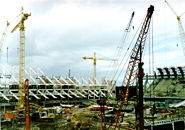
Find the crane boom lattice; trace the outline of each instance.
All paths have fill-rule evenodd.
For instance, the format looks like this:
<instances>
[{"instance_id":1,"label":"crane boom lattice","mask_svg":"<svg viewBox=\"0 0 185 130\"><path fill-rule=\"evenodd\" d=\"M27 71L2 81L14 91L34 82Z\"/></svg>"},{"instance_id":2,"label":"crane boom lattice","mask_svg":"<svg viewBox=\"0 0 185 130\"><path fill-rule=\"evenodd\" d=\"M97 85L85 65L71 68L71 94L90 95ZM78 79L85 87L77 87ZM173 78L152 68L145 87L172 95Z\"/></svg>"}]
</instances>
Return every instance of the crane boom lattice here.
<instances>
[{"instance_id":1,"label":"crane boom lattice","mask_svg":"<svg viewBox=\"0 0 185 130\"><path fill-rule=\"evenodd\" d=\"M149 7L145 18L143 24L136 42L132 50L128 66L126 71L125 76L123 80L123 86L127 87L126 88L126 92L122 91L120 95L120 100L118 103L117 107L117 111L115 111L116 115L116 125L115 129L121 126L117 123L120 122L122 120L123 116L121 113L121 112L123 108L124 104L128 104L129 88L131 84L133 84L136 77L136 75L142 77L144 73L142 69L142 67L143 63L141 62L143 50L144 50L145 42L147 38L148 31L150 26L151 18L154 10L154 6L153 5L149 5L151 6ZM138 110L141 112L136 113L136 129L139 130L143 130L144 121L143 116L143 98L142 91L143 93L142 85L139 85L139 87L137 87L138 95L136 96L140 98L141 99L137 99L137 108L138 106L137 112Z\"/></svg>"},{"instance_id":2,"label":"crane boom lattice","mask_svg":"<svg viewBox=\"0 0 185 130\"><path fill-rule=\"evenodd\" d=\"M9 28L10 23L7 21L6 27L3 32L2 36L0 40L0 53L2 53L2 47L7 34L8 26Z\"/></svg>"},{"instance_id":3,"label":"crane boom lattice","mask_svg":"<svg viewBox=\"0 0 185 130\"><path fill-rule=\"evenodd\" d=\"M184 13L181 15L177 15L177 13L175 11L167 1L165 0L165 2L170 9L176 17L178 22L178 28L181 42L184 55L185 55L185 32L181 21L181 17Z\"/></svg>"},{"instance_id":4,"label":"crane boom lattice","mask_svg":"<svg viewBox=\"0 0 185 130\"><path fill-rule=\"evenodd\" d=\"M103 60L114 61L118 61L116 59L106 58L98 58L97 59L96 54L94 51L94 57L82 57L84 60L89 59L93 60L93 79L96 84L96 68L97 60Z\"/></svg>"},{"instance_id":5,"label":"crane boom lattice","mask_svg":"<svg viewBox=\"0 0 185 130\"><path fill-rule=\"evenodd\" d=\"M27 16L31 16L31 14L25 13L22 12L22 16L19 23L17 24L11 32L14 32L18 27L20 30L20 38L19 53L19 94L18 107L17 105L18 109L22 109L24 106L24 88L23 90L24 84L24 78L25 62L25 30L24 21L29 17Z\"/></svg>"},{"instance_id":6,"label":"crane boom lattice","mask_svg":"<svg viewBox=\"0 0 185 130\"><path fill-rule=\"evenodd\" d=\"M142 53L144 49L145 43L147 36L147 34L149 29L151 18L153 12L153 8L155 7L151 6L148 10L148 11L143 24L140 32L135 45L132 50L132 51L129 62L125 75L124 80L123 78L123 83L122 85L126 87L126 94L124 95L122 90L122 95L124 98L124 102L126 103L128 102L129 90L129 86L134 83L136 76L137 71L138 73L138 68L137 63L139 63L142 57ZM141 50L139 49L140 47L141 49Z\"/></svg>"}]
</instances>

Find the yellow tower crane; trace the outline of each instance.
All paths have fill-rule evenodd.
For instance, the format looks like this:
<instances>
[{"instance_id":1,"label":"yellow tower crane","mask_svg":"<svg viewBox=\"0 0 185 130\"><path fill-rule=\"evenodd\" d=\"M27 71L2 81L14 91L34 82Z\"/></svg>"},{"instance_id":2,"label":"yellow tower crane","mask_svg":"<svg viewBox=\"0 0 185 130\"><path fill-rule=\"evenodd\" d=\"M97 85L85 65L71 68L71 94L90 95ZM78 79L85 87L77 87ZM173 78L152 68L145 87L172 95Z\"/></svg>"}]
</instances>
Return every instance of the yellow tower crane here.
<instances>
[{"instance_id":1,"label":"yellow tower crane","mask_svg":"<svg viewBox=\"0 0 185 130\"><path fill-rule=\"evenodd\" d=\"M93 60L93 79L96 84L96 68L97 60L105 60L114 61L118 61L116 59L104 58L98 58L97 59L96 54L94 51L94 57L82 57L84 60L89 59Z\"/></svg>"},{"instance_id":2,"label":"yellow tower crane","mask_svg":"<svg viewBox=\"0 0 185 130\"><path fill-rule=\"evenodd\" d=\"M22 11L22 15L20 20L16 26L15 26L11 32L13 33L18 27L20 30L20 42L19 49L20 47L19 52L19 97L18 104L17 108L20 109L22 109L24 106L24 88L23 90L24 84L24 79L25 63L25 29L24 22L30 15L31 17L31 12L30 14L26 13L23 12L23 8Z\"/></svg>"},{"instance_id":3,"label":"yellow tower crane","mask_svg":"<svg viewBox=\"0 0 185 130\"><path fill-rule=\"evenodd\" d=\"M167 1L165 0L165 2L171 10L176 17L178 22L178 26L180 37L181 42L183 50L184 56L185 54L185 33L182 25L181 18L181 17L185 12L180 15L177 15L177 14Z\"/></svg>"}]
</instances>

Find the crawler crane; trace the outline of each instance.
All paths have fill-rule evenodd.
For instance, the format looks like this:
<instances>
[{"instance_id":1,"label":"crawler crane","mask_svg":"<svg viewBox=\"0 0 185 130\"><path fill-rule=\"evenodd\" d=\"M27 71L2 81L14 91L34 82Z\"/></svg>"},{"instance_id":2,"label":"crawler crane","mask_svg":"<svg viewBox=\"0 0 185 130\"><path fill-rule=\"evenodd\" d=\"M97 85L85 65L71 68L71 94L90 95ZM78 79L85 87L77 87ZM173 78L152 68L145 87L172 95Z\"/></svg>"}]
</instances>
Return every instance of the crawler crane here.
<instances>
[{"instance_id":1,"label":"crawler crane","mask_svg":"<svg viewBox=\"0 0 185 130\"><path fill-rule=\"evenodd\" d=\"M149 5L151 6L149 7L145 18L143 24L136 42L135 45L132 50L128 66L126 71L125 76L123 80L123 85L126 89L126 93L123 89L120 95L120 100L117 105L116 111L116 121L115 130L116 128L120 128L123 127L118 124L122 119L123 117L123 115L121 115L121 111L124 109L124 105L128 104L129 92L129 88L135 81L137 76L138 78L139 86L137 86L136 90L137 92L136 107L136 130L143 130L144 125L143 112L143 85L142 79L144 75L144 73L142 67L143 63L142 60L142 54L145 46L145 42L147 38L148 31L149 29L152 16L154 10L154 6L153 5Z\"/></svg>"}]
</instances>

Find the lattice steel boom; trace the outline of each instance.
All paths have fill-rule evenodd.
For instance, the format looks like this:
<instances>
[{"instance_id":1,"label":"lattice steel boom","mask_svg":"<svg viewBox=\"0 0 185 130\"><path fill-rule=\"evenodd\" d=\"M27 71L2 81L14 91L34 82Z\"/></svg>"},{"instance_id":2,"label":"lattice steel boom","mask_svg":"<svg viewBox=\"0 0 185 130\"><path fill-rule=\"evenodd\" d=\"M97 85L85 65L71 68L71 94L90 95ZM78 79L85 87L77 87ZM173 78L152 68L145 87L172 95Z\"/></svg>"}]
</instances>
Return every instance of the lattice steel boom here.
<instances>
[{"instance_id":1,"label":"lattice steel boom","mask_svg":"<svg viewBox=\"0 0 185 130\"><path fill-rule=\"evenodd\" d=\"M31 14L25 13L22 12L22 16L19 23L17 24L11 32L13 32L18 28L20 28L20 40L19 55L19 94L18 109L22 109L24 106L24 92L23 88L24 84L24 78L25 62L25 30L24 21L29 17L27 16L31 16Z\"/></svg>"},{"instance_id":2,"label":"lattice steel boom","mask_svg":"<svg viewBox=\"0 0 185 130\"><path fill-rule=\"evenodd\" d=\"M123 86L127 87L126 88L126 93L123 89L120 96L120 101L118 104L116 114L116 126L115 130L117 127L121 127L117 124L122 120L123 115L121 114L124 104L128 104L129 90L130 85L134 83L136 76L140 77L139 80L140 81L143 79L140 79L143 75L142 67L143 63L141 62L142 56L143 51L145 46L145 42L147 38L148 31L150 26L151 18L154 10L154 6L153 5L149 5L151 6L149 7L145 18L143 24L136 42L132 50L128 66L126 71L125 76L123 80ZM143 117L143 112L139 112L141 113L136 113L136 129L139 130L143 130L143 122L144 124ZM142 98L137 100L137 110L142 110L139 108L143 108L143 103L142 101L143 95L141 95L142 89L142 83L141 81L139 87L137 87L138 92L139 91L137 96L140 98Z\"/></svg>"},{"instance_id":3,"label":"lattice steel boom","mask_svg":"<svg viewBox=\"0 0 185 130\"><path fill-rule=\"evenodd\" d=\"M165 1L165 2L173 13L176 17L178 22L178 28L181 42L184 55L185 55L185 33L181 20L181 16L185 13L180 14L182 15L177 15L177 13L175 11L166 0Z\"/></svg>"}]
</instances>

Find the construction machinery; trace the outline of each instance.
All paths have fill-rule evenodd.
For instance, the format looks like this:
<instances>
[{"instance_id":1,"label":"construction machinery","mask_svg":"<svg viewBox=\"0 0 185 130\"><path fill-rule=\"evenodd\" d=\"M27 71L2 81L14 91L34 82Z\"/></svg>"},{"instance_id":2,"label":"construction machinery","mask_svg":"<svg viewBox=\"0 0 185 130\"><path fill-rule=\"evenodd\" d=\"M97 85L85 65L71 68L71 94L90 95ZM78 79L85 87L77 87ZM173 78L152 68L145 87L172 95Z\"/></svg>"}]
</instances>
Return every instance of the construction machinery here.
<instances>
[{"instance_id":1,"label":"construction machinery","mask_svg":"<svg viewBox=\"0 0 185 130\"><path fill-rule=\"evenodd\" d=\"M129 31L130 33L133 27L134 28L134 26L132 26L132 24L135 12L133 11L131 15L130 19L124 31L124 35L123 36L122 41L118 47L118 50L116 56L115 54L116 58L118 58L122 55L123 47L124 49L124 44L126 41L129 35Z\"/></svg>"},{"instance_id":2,"label":"construction machinery","mask_svg":"<svg viewBox=\"0 0 185 130\"><path fill-rule=\"evenodd\" d=\"M7 31L10 24L7 20L6 26L1 37L0 42L0 57L1 55L3 46L5 39L7 35Z\"/></svg>"},{"instance_id":3,"label":"construction machinery","mask_svg":"<svg viewBox=\"0 0 185 130\"><path fill-rule=\"evenodd\" d=\"M97 59L96 54L94 51L94 57L82 57L84 60L89 59L93 60L93 79L96 84L96 68L97 60L105 60L114 61L118 61L116 59L104 58L98 58Z\"/></svg>"},{"instance_id":4,"label":"construction machinery","mask_svg":"<svg viewBox=\"0 0 185 130\"><path fill-rule=\"evenodd\" d=\"M28 89L29 85L29 81L30 80L26 79L24 85L24 94L25 92L24 101L24 107L25 111L26 123L26 130L30 130L30 111L29 96L29 87Z\"/></svg>"},{"instance_id":5,"label":"construction machinery","mask_svg":"<svg viewBox=\"0 0 185 130\"><path fill-rule=\"evenodd\" d=\"M125 76L123 80L123 85L126 89L126 93L123 89L121 92L120 97L120 101L119 101L116 109L117 109L115 113L116 113L116 122L115 129L120 127L120 125L118 123L122 120L123 116L121 112L124 108L123 109L124 105L128 104L129 92L129 88L135 81L138 76L138 80L139 84L136 88L137 93L136 100L136 129L139 130L143 130L144 125L143 112L143 84L142 79L144 75L143 68L142 70L142 65L144 64L142 61L142 54L145 46L145 42L147 38L148 31L149 29L152 16L154 10L154 6L153 5L149 5L151 6L149 7L145 18L143 24L136 42L132 50L128 66L126 71Z\"/></svg>"},{"instance_id":6,"label":"construction machinery","mask_svg":"<svg viewBox=\"0 0 185 130\"><path fill-rule=\"evenodd\" d=\"M181 17L185 12L180 15L177 15L177 14L167 1L165 0L165 2L171 10L176 17L178 22L178 28L180 36L180 38L181 42L184 55L185 55L185 33L182 25L181 18Z\"/></svg>"},{"instance_id":7,"label":"construction machinery","mask_svg":"<svg viewBox=\"0 0 185 130\"><path fill-rule=\"evenodd\" d=\"M135 27L133 26L132 25L132 24L135 12L133 11L131 15L130 19L124 31L124 33L121 41L119 46L118 46L114 56L114 58L118 59L118 61L121 61L116 63L118 64L113 64L113 66L115 65L116 70L115 68L113 72L111 75L112 80L115 80L116 75L118 78L120 74L118 74L118 72L121 67L121 65L123 65L124 58L121 59L121 58L123 54L123 50L125 50L122 48L126 48L126 45L125 44L129 36L132 29L133 28ZM128 47L126 52L125 53L126 55L129 50L129 47Z\"/></svg>"},{"instance_id":8,"label":"construction machinery","mask_svg":"<svg viewBox=\"0 0 185 130\"><path fill-rule=\"evenodd\" d=\"M16 26L15 26L11 32L13 33L18 27L20 30L20 39L19 54L19 97L18 104L17 108L20 109L22 109L24 106L24 92L23 88L24 84L24 78L25 62L25 30L24 21L27 20L28 17L31 16L31 12L30 14L26 13L23 12L23 7L22 10L22 15L20 20Z\"/></svg>"}]
</instances>

